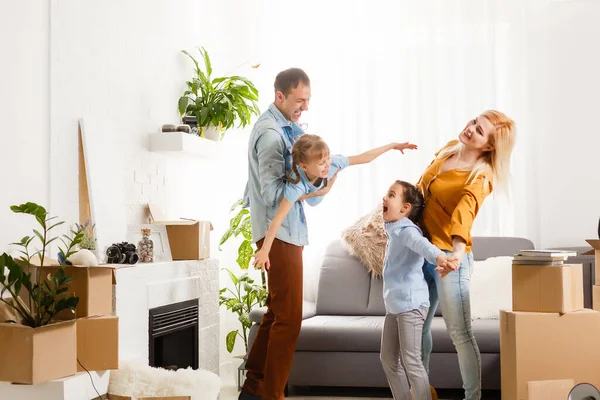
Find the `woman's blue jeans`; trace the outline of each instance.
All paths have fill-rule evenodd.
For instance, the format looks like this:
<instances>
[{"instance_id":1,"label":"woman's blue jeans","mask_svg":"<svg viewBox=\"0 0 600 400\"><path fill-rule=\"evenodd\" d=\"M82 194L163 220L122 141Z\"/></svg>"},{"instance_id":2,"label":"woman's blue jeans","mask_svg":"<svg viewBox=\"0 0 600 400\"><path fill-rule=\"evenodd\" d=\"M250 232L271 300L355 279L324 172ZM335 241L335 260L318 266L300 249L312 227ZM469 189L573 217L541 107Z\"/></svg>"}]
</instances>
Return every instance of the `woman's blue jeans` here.
<instances>
[{"instance_id":1,"label":"woman's blue jeans","mask_svg":"<svg viewBox=\"0 0 600 400\"><path fill-rule=\"evenodd\" d=\"M429 374L429 363L433 345L431 331L431 324L439 303L446 326L457 352L466 400L481 400L481 359L479 349L474 336L471 323L470 298L470 283L473 267L473 253L466 253L458 270L451 272L442 279L435 270L436 265L425 263L423 269L429 289L430 308L423 329L423 341L422 345L423 361L425 369Z\"/></svg>"}]
</instances>

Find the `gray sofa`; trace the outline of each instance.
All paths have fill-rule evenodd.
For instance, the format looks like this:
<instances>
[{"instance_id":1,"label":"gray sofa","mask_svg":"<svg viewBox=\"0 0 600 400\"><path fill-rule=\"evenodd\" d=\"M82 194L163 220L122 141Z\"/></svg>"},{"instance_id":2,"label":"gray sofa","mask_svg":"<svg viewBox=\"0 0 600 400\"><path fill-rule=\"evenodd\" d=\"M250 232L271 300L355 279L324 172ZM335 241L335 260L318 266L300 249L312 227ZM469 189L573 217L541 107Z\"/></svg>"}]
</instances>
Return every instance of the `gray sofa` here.
<instances>
[{"instance_id":1,"label":"gray sofa","mask_svg":"<svg viewBox=\"0 0 600 400\"><path fill-rule=\"evenodd\" d=\"M341 240L335 240L330 244L325 253L320 270L316 304L304 301L303 322L289 378L288 385L311 386L383 387L388 386L379 358L381 331L385 312L382 293L382 281L371 277L358 260L347 252ZM430 363L430 383L437 388L463 388L456 353L438 308L432 327L434 345ZM480 349L482 361L482 384L484 389L500 389L500 359L499 320L473 320L473 327ZM528 239L504 237L475 237L473 248L475 260L483 260L491 257L512 255L518 250L535 248ZM584 263L585 301L586 307L591 308L591 287L593 280L593 257L582 256L571 261ZM256 309L249 315L255 324L250 331L250 341L252 341L265 309Z\"/></svg>"}]
</instances>

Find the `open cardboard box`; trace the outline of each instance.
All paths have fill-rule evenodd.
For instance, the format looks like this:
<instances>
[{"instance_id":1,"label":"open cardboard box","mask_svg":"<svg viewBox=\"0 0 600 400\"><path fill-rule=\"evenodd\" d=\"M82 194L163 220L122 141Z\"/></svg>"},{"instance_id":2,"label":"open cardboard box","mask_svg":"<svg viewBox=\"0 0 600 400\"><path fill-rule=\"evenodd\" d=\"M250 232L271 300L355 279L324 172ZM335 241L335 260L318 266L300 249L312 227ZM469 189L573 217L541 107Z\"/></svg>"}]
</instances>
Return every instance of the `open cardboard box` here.
<instances>
[{"instance_id":1,"label":"open cardboard box","mask_svg":"<svg viewBox=\"0 0 600 400\"><path fill-rule=\"evenodd\" d=\"M66 274L71 276L71 281L68 285L68 289L66 293L80 298L74 314L67 310L58 314L56 319L65 320L95 316L106 315L112 313L112 285L116 283L114 270L123 267L130 267L133 265L111 264L107 264L90 267L76 266L65 266L65 270ZM45 258L43 269L44 274L50 274L55 272L60 266L58 261L49 258ZM37 268L40 266L39 259L31 261L32 269L32 280L37 279ZM19 295L28 305L29 301L26 291L22 289Z\"/></svg>"},{"instance_id":2,"label":"open cardboard box","mask_svg":"<svg viewBox=\"0 0 600 400\"><path fill-rule=\"evenodd\" d=\"M593 249L587 252L583 253L583 255L595 255L595 285L600 285L600 240L596 239L587 239L586 242L591 245Z\"/></svg>"},{"instance_id":3,"label":"open cardboard box","mask_svg":"<svg viewBox=\"0 0 600 400\"><path fill-rule=\"evenodd\" d=\"M101 371L119 369L118 344L119 343L118 336L118 316L106 316L83 318L77 319L77 357L78 363L77 367L79 372L86 371Z\"/></svg>"},{"instance_id":4,"label":"open cardboard box","mask_svg":"<svg viewBox=\"0 0 600 400\"><path fill-rule=\"evenodd\" d=\"M518 265L512 265L512 289L513 311L536 312L549 312L564 313L584 309L583 290L583 269L581 264L566 264L562 266Z\"/></svg>"},{"instance_id":5,"label":"open cardboard box","mask_svg":"<svg viewBox=\"0 0 600 400\"><path fill-rule=\"evenodd\" d=\"M160 207L154 204L148 204L151 221L152 224L161 225L165 225L167 232L171 254L173 260L200 260L210 258L210 233L213 229L211 221L199 221L192 219L181 218L176 220L170 220L166 218Z\"/></svg>"},{"instance_id":6,"label":"open cardboard box","mask_svg":"<svg viewBox=\"0 0 600 400\"><path fill-rule=\"evenodd\" d=\"M73 375L77 372L77 336L76 321L66 321L35 328L12 323L0 323L0 381L27 384L36 384Z\"/></svg>"}]
</instances>

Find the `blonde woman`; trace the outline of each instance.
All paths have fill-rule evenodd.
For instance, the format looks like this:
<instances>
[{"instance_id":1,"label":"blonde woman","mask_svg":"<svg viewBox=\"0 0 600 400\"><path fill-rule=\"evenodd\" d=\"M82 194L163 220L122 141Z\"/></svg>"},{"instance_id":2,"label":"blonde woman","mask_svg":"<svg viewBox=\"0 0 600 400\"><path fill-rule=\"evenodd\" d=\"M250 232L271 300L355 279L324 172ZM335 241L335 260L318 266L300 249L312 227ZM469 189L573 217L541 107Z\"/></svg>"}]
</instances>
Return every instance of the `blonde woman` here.
<instances>
[{"instance_id":1,"label":"blonde woman","mask_svg":"<svg viewBox=\"0 0 600 400\"><path fill-rule=\"evenodd\" d=\"M431 324L438 304L440 303L444 320L457 352L466 400L481 400L481 362L479 350L471 325L469 287L473 263L471 230L473 222L484 200L495 189L507 189L510 159L515 140L515 123L503 113L490 109L468 123L456 140L450 142L436 154L435 158L422 175L417 185L424 195L425 203L422 220L422 225L434 245L458 259L460 263L448 263L442 266L426 263L423 268L428 285L430 306L423 329L422 351L424 368L429 372L429 361L432 349Z\"/></svg>"}]
</instances>

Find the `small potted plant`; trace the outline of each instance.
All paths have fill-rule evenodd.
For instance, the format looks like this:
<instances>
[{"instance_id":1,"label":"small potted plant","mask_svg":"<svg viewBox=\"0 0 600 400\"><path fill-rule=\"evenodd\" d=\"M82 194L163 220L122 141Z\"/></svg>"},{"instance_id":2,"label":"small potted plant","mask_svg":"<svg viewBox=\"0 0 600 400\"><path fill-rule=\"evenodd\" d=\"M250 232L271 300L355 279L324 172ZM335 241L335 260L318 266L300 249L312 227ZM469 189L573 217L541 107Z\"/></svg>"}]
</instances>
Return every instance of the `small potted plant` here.
<instances>
[{"instance_id":1,"label":"small potted plant","mask_svg":"<svg viewBox=\"0 0 600 400\"><path fill-rule=\"evenodd\" d=\"M241 76L235 76L213 78L210 57L204 48L198 48L200 55L203 59L204 71L198 60L185 50L181 51L194 62L194 74L191 80L186 81L187 89L178 101L178 109L183 122L196 127L199 135L208 139L218 141L222 139L225 132L238 122L238 127L246 127L251 121L252 115L259 115L260 111L257 104L258 98L258 91L251 81Z\"/></svg>"},{"instance_id":2,"label":"small potted plant","mask_svg":"<svg viewBox=\"0 0 600 400\"><path fill-rule=\"evenodd\" d=\"M65 273L64 265L55 265L50 268L48 256L49 245L59 238L52 235L52 230L64 222L54 222L55 217L50 217L44 208L33 202L11 207L12 212L33 215L42 229L34 229L34 235L22 237L21 241L13 244L19 247L22 256L16 259L6 253L0 254L0 302L13 311L14 320L0 321L0 380L22 383L37 383L70 375L77 373L76 338L75 320L67 322L56 320L56 316L63 311L69 310L73 313L80 299L67 292L71 277ZM64 248L59 247L59 258L66 260L75 252L75 248L82 241L83 231L70 238L64 234L61 238ZM38 250L32 250L33 242L39 242ZM37 365L53 366L51 368L41 368ZM6 298L5 292L11 296ZM13 368L18 364L20 368Z\"/></svg>"}]
</instances>

